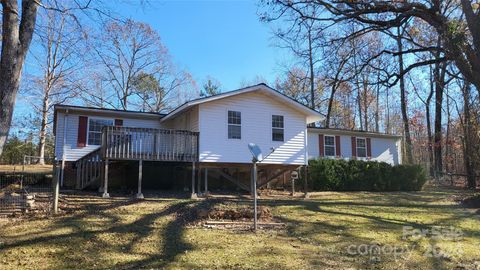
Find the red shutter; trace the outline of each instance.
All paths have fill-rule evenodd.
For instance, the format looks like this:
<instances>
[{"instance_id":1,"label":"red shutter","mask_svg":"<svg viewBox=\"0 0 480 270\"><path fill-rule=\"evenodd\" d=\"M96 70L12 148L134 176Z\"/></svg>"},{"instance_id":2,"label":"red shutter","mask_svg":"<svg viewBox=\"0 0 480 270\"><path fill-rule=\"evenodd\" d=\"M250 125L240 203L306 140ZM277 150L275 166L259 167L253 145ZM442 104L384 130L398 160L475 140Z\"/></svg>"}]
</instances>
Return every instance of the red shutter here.
<instances>
[{"instance_id":1,"label":"red shutter","mask_svg":"<svg viewBox=\"0 0 480 270\"><path fill-rule=\"evenodd\" d=\"M372 155L371 146L371 138L366 138L367 155L367 158L370 159Z\"/></svg>"},{"instance_id":2,"label":"red shutter","mask_svg":"<svg viewBox=\"0 0 480 270\"><path fill-rule=\"evenodd\" d=\"M115 121L114 125L117 126L123 126L123 119L115 119Z\"/></svg>"},{"instance_id":3,"label":"red shutter","mask_svg":"<svg viewBox=\"0 0 480 270\"><path fill-rule=\"evenodd\" d=\"M352 158L356 158L357 155L356 150L356 137L351 137L352 154Z\"/></svg>"},{"instance_id":4,"label":"red shutter","mask_svg":"<svg viewBox=\"0 0 480 270\"><path fill-rule=\"evenodd\" d=\"M319 134L319 156L322 157L324 156L324 136L323 134Z\"/></svg>"},{"instance_id":5,"label":"red shutter","mask_svg":"<svg viewBox=\"0 0 480 270\"><path fill-rule=\"evenodd\" d=\"M77 143L77 147L85 147L86 145L87 133L88 117L84 116L79 116L78 130Z\"/></svg>"},{"instance_id":6,"label":"red shutter","mask_svg":"<svg viewBox=\"0 0 480 270\"><path fill-rule=\"evenodd\" d=\"M339 157L341 156L341 149L340 136L335 136L335 142L336 156Z\"/></svg>"}]
</instances>

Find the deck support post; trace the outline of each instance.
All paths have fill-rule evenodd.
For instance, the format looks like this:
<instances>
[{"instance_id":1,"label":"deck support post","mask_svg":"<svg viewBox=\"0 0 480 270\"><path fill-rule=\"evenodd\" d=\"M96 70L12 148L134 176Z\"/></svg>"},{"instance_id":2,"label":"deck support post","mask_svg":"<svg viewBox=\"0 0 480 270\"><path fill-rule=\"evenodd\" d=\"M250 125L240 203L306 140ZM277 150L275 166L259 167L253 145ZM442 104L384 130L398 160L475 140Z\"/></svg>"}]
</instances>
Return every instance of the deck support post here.
<instances>
[{"instance_id":1,"label":"deck support post","mask_svg":"<svg viewBox=\"0 0 480 270\"><path fill-rule=\"evenodd\" d=\"M61 171L59 171L58 166L58 162L57 160L54 164L54 172L53 195L53 210L54 214L58 214L58 209L59 195L60 175Z\"/></svg>"},{"instance_id":2,"label":"deck support post","mask_svg":"<svg viewBox=\"0 0 480 270\"><path fill-rule=\"evenodd\" d=\"M197 182L197 195L200 195L201 193L201 187L202 173L202 169L200 165L201 164L198 164L197 175L198 175L197 178L198 179Z\"/></svg>"},{"instance_id":3,"label":"deck support post","mask_svg":"<svg viewBox=\"0 0 480 270\"><path fill-rule=\"evenodd\" d=\"M191 189L191 199L195 199L197 198L197 194L195 192L195 162L192 162L192 172L191 179L192 183L190 184L192 184Z\"/></svg>"},{"instance_id":4,"label":"deck support post","mask_svg":"<svg viewBox=\"0 0 480 270\"><path fill-rule=\"evenodd\" d=\"M306 164L304 167L304 198L307 199L310 197L308 193L308 167Z\"/></svg>"},{"instance_id":5,"label":"deck support post","mask_svg":"<svg viewBox=\"0 0 480 270\"><path fill-rule=\"evenodd\" d=\"M63 186L64 180L65 164L65 158L66 157L62 158L61 164L60 179L59 183L62 187Z\"/></svg>"},{"instance_id":6,"label":"deck support post","mask_svg":"<svg viewBox=\"0 0 480 270\"><path fill-rule=\"evenodd\" d=\"M141 159L139 160L138 177L138 191L136 195L136 198L139 199L144 199L144 196L142 192L142 188L143 166L143 160Z\"/></svg>"},{"instance_id":7,"label":"deck support post","mask_svg":"<svg viewBox=\"0 0 480 270\"><path fill-rule=\"evenodd\" d=\"M109 160L107 159L105 160L104 179L104 185L102 197L105 198L109 198L110 196L108 192L108 176Z\"/></svg>"},{"instance_id":8,"label":"deck support post","mask_svg":"<svg viewBox=\"0 0 480 270\"><path fill-rule=\"evenodd\" d=\"M205 179L205 196L209 196L208 185L208 168L205 168L205 177L204 175Z\"/></svg>"}]
</instances>

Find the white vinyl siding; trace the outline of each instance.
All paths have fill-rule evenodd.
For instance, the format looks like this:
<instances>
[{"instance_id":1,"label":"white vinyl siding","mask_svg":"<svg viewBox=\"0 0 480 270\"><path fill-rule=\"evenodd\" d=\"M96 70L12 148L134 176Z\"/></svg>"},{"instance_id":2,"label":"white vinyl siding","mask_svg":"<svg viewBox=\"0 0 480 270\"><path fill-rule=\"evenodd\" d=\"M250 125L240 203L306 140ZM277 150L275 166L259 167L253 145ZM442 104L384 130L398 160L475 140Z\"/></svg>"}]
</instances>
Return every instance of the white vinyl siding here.
<instances>
[{"instance_id":1,"label":"white vinyl siding","mask_svg":"<svg viewBox=\"0 0 480 270\"><path fill-rule=\"evenodd\" d=\"M199 105L200 133L200 162L251 163L251 155L247 147L248 143L256 143L265 154L269 152L271 147L275 147L275 152L266 159L263 163L280 164L290 164L301 165L305 164L306 148L305 132L306 126L306 116L281 102L259 93L247 93L205 103ZM228 119L227 114L229 110L241 112L241 139L228 139ZM272 141L271 133L272 125L272 115L284 115L284 142Z\"/></svg>"},{"instance_id":2,"label":"white vinyl siding","mask_svg":"<svg viewBox=\"0 0 480 270\"><path fill-rule=\"evenodd\" d=\"M102 114L101 116L97 114L89 114L82 112L70 112L67 117L66 128L65 160L68 161L75 161L96 149L98 149L100 145L88 145L84 147L77 147L79 116L85 116L93 118L111 119L113 123L114 119L123 119L123 126L130 127L151 128L155 128L157 129L162 128L159 119L152 118L148 119L132 118L126 118L122 116L118 116L115 112L110 112ZM56 125L55 148L55 156L56 160L61 160L63 156L63 150L64 146L63 144L64 122L65 112L57 112Z\"/></svg>"},{"instance_id":3,"label":"white vinyl siding","mask_svg":"<svg viewBox=\"0 0 480 270\"><path fill-rule=\"evenodd\" d=\"M401 142L400 138L389 138L371 137L372 159L370 160L390 163L391 165L401 164ZM337 135L340 136L340 142L341 158L348 160L352 158L352 152L351 137L355 136L350 134L346 135L342 134L334 133L329 134L326 130L322 130L308 129L308 147L309 159L319 158L319 134L324 134L324 138L327 136L333 136Z\"/></svg>"},{"instance_id":4,"label":"white vinyl siding","mask_svg":"<svg viewBox=\"0 0 480 270\"><path fill-rule=\"evenodd\" d=\"M167 128L181 130L186 130L198 132L199 128L198 127L199 123L198 122L198 107L193 107L193 108L181 114L170 120L166 121L163 123L166 127Z\"/></svg>"}]
</instances>

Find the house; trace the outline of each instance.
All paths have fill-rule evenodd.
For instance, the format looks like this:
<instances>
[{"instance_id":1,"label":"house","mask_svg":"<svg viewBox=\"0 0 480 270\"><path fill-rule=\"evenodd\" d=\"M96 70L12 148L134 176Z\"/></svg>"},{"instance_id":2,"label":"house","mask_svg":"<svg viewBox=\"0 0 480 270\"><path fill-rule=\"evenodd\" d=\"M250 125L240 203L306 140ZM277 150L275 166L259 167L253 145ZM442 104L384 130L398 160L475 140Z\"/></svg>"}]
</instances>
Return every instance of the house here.
<instances>
[{"instance_id":1,"label":"house","mask_svg":"<svg viewBox=\"0 0 480 270\"><path fill-rule=\"evenodd\" d=\"M322 115L273 89L263 83L245 88L187 102L167 114L152 113L62 105L56 105L54 115L55 155L59 165L61 186L78 189L98 187L105 197L109 196L108 190L113 184L118 187L137 188L137 197L142 197L142 188L173 187L191 190L193 196L202 189L207 193L212 184L222 185L227 181L246 191L252 191L251 176L252 156L247 147L248 143L254 142L266 153L275 150L258 166L259 188L297 168L308 165L308 158L331 155L330 136L337 136L333 147L337 157L350 158L352 153L344 141L351 137L357 138L356 157L360 158L364 152L361 147L367 140L371 148L365 158L400 163L398 136L307 128L309 124L324 120Z\"/></svg>"},{"instance_id":2,"label":"house","mask_svg":"<svg viewBox=\"0 0 480 270\"><path fill-rule=\"evenodd\" d=\"M392 165L402 164L401 156L402 150L402 136L398 135L364 131L356 131L340 129L324 128L315 128L308 128L308 147L309 159L324 158L333 158L365 160L369 160L388 163Z\"/></svg>"}]
</instances>

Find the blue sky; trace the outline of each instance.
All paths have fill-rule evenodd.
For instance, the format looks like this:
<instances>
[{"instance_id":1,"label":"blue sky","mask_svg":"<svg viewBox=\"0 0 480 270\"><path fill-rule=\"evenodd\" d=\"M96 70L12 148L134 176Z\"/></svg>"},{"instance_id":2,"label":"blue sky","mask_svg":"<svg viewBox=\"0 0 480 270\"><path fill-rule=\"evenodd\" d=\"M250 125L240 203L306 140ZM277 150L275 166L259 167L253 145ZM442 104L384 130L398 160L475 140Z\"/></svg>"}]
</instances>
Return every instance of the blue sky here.
<instances>
[{"instance_id":1,"label":"blue sky","mask_svg":"<svg viewBox=\"0 0 480 270\"><path fill-rule=\"evenodd\" d=\"M151 1L143 7L137 5L125 4L118 7L118 12L122 15L140 21L148 23L160 33L163 43L167 46L177 65L189 71L200 86L207 76L212 76L222 83L223 90L231 90L239 87L242 81L249 81L258 75L264 78L269 82L273 82L276 76L283 51L272 46L270 27L259 21L257 14L257 1L169 1L165 2Z\"/></svg>"},{"instance_id":2,"label":"blue sky","mask_svg":"<svg viewBox=\"0 0 480 270\"><path fill-rule=\"evenodd\" d=\"M134 0L128 0L113 7L116 12L125 17L150 24L160 35L164 44L169 50L177 66L190 72L200 88L206 80L207 76L211 76L221 83L223 91L229 91L240 87L242 82L248 82L259 76L273 83L280 69L278 64L284 62L287 52L272 46L271 33L269 26L259 21L257 1L147 1L147 5L140 5ZM26 115L33 113L29 103L19 95L17 99L12 128L11 132L16 133L23 129L19 125ZM24 69L31 71L33 67L28 65L33 61L28 59Z\"/></svg>"}]
</instances>

